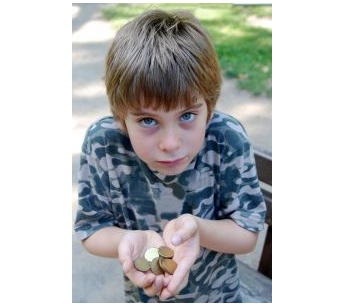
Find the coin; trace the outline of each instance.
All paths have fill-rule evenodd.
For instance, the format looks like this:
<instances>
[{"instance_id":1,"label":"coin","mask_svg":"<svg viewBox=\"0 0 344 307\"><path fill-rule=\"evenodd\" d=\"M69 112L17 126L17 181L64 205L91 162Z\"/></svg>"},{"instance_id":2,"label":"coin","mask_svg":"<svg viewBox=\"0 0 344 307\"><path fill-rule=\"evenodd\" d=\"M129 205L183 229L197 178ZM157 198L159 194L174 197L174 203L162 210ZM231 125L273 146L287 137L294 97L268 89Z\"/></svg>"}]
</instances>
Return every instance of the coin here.
<instances>
[{"instance_id":1,"label":"coin","mask_svg":"<svg viewBox=\"0 0 344 307\"><path fill-rule=\"evenodd\" d=\"M164 274L164 271L160 268L159 261L159 257L155 258L151 261L150 266L151 270L155 275L159 275Z\"/></svg>"},{"instance_id":2,"label":"coin","mask_svg":"<svg viewBox=\"0 0 344 307\"><path fill-rule=\"evenodd\" d=\"M160 247L159 247L158 251L159 255L165 258L171 258L172 260L174 253L174 251L170 248L166 246L162 246Z\"/></svg>"},{"instance_id":3,"label":"coin","mask_svg":"<svg viewBox=\"0 0 344 307\"><path fill-rule=\"evenodd\" d=\"M145 259L149 262L150 262L155 258L159 257L158 248L149 248L145 253Z\"/></svg>"},{"instance_id":4,"label":"coin","mask_svg":"<svg viewBox=\"0 0 344 307\"><path fill-rule=\"evenodd\" d=\"M173 275L174 271L176 270L177 266L176 262L171 259L167 258L164 258L160 257L159 260L159 264L161 268L164 272L166 272L171 275Z\"/></svg>"},{"instance_id":5,"label":"coin","mask_svg":"<svg viewBox=\"0 0 344 307\"><path fill-rule=\"evenodd\" d=\"M137 270L143 272L145 272L149 270L150 268L150 266L148 262L145 258L141 257L139 258L138 258L134 261L134 265Z\"/></svg>"}]
</instances>

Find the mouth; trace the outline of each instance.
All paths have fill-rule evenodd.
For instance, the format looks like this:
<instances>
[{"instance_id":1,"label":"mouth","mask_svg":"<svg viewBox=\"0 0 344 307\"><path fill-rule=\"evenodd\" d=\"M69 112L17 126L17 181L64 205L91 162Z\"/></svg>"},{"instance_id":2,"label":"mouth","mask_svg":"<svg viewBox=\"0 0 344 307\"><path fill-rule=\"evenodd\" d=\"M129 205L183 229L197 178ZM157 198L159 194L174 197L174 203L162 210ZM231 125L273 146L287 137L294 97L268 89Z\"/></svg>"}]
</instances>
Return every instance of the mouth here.
<instances>
[{"instance_id":1,"label":"mouth","mask_svg":"<svg viewBox=\"0 0 344 307\"><path fill-rule=\"evenodd\" d=\"M164 166L171 167L177 166L185 161L186 157L183 157L183 158L172 160L163 160L157 161L157 163Z\"/></svg>"}]
</instances>

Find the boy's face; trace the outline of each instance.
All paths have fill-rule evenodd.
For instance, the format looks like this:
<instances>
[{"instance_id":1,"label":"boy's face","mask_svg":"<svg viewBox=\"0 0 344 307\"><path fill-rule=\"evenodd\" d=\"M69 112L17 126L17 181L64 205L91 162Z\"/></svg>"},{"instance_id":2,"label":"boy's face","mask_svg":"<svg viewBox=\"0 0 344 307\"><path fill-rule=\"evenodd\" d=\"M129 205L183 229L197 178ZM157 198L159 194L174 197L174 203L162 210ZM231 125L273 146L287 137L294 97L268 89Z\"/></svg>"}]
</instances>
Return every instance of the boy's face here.
<instances>
[{"instance_id":1,"label":"boy's face","mask_svg":"<svg viewBox=\"0 0 344 307\"><path fill-rule=\"evenodd\" d=\"M133 148L140 159L144 161L151 170L167 175L177 175L184 171L200 150L203 144L207 122L207 106L204 99L200 99L190 108L179 108L168 112L161 110L154 110L150 108L143 108L139 111L128 111L125 121L126 126Z\"/></svg>"}]
</instances>

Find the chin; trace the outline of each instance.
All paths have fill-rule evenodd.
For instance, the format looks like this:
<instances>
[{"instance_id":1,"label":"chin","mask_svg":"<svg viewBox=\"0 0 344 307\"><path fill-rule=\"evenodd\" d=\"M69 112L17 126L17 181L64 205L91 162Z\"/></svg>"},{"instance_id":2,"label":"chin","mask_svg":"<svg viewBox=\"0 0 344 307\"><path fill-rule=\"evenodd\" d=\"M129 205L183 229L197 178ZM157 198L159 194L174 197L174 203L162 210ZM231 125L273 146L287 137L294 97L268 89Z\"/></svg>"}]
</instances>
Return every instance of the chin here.
<instances>
[{"instance_id":1,"label":"chin","mask_svg":"<svg viewBox=\"0 0 344 307\"><path fill-rule=\"evenodd\" d=\"M182 167L184 168L173 168L169 169L163 168L157 168L156 171L158 171L160 174L170 176L175 176L180 174L187 169L185 168L187 167Z\"/></svg>"},{"instance_id":2,"label":"chin","mask_svg":"<svg viewBox=\"0 0 344 307\"><path fill-rule=\"evenodd\" d=\"M169 172L164 171L160 171L158 172L164 175L171 176L175 176L180 174L184 171L171 172L173 171Z\"/></svg>"}]
</instances>

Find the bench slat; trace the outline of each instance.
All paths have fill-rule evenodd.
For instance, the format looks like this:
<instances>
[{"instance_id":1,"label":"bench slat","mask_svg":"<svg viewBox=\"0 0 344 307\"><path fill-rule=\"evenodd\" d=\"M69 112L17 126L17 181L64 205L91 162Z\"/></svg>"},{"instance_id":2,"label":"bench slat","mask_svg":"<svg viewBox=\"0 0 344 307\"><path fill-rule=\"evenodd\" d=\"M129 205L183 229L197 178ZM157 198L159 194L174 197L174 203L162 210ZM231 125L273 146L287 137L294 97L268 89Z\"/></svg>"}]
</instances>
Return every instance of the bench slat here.
<instances>
[{"instance_id":1,"label":"bench slat","mask_svg":"<svg viewBox=\"0 0 344 307\"><path fill-rule=\"evenodd\" d=\"M272 157L262 152L256 150L255 153L256 166L259 180L262 184L261 183L261 188L265 201L267 209L265 221L268 225L268 228L262 253L259 264L258 271L268 277L272 279Z\"/></svg>"},{"instance_id":2,"label":"bench slat","mask_svg":"<svg viewBox=\"0 0 344 307\"><path fill-rule=\"evenodd\" d=\"M271 186L272 186L272 159L271 157L264 153L259 151L255 151L255 154L254 154L256 162L256 166L258 174L259 180Z\"/></svg>"},{"instance_id":3,"label":"bench slat","mask_svg":"<svg viewBox=\"0 0 344 307\"><path fill-rule=\"evenodd\" d=\"M262 253L259 264L258 271L265 275L266 276L272 279L272 227L268 227L267 235L266 235L264 247Z\"/></svg>"},{"instance_id":4,"label":"bench slat","mask_svg":"<svg viewBox=\"0 0 344 307\"><path fill-rule=\"evenodd\" d=\"M266 205L266 213L265 222L270 226L272 226L272 193L269 192L265 190L262 190L264 197L264 198Z\"/></svg>"}]
</instances>

